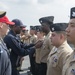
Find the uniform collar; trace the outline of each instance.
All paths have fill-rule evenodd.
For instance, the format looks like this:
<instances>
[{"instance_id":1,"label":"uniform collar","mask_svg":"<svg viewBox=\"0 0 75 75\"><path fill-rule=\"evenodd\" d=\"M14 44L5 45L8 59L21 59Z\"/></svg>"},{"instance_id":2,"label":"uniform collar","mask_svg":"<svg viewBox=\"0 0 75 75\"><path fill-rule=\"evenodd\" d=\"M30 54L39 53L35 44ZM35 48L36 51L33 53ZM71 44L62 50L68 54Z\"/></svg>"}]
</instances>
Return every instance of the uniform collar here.
<instances>
[{"instance_id":1,"label":"uniform collar","mask_svg":"<svg viewBox=\"0 0 75 75\"><path fill-rule=\"evenodd\" d=\"M62 48L63 48L66 43L67 45L67 41L64 41L62 45L61 45L57 48L57 52L60 53L61 49Z\"/></svg>"},{"instance_id":2,"label":"uniform collar","mask_svg":"<svg viewBox=\"0 0 75 75\"><path fill-rule=\"evenodd\" d=\"M50 32L51 33L50 31L47 35L48 36L50 36Z\"/></svg>"},{"instance_id":3,"label":"uniform collar","mask_svg":"<svg viewBox=\"0 0 75 75\"><path fill-rule=\"evenodd\" d=\"M16 36L16 34L12 31L14 30L11 30L7 33L9 34L13 34L11 35Z\"/></svg>"},{"instance_id":4,"label":"uniform collar","mask_svg":"<svg viewBox=\"0 0 75 75\"><path fill-rule=\"evenodd\" d=\"M4 39L0 38L0 44L4 41L2 40Z\"/></svg>"},{"instance_id":5,"label":"uniform collar","mask_svg":"<svg viewBox=\"0 0 75 75\"><path fill-rule=\"evenodd\" d=\"M47 38L50 36L51 32L50 32L44 37Z\"/></svg>"},{"instance_id":6,"label":"uniform collar","mask_svg":"<svg viewBox=\"0 0 75 75\"><path fill-rule=\"evenodd\" d=\"M72 54L70 55L72 55L71 58L72 59L71 62L75 61L75 49Z\"/></svg>"},{"instance_id":7,"label":"uniform collar","mask_svg":"<svg viewBox=\"0 0 75 75\"><path fill-rule=\"evenodd\" d=\"M50 57L51 56L56 53L57 53L57 48L55 47L54 46L50 53Z\"/></svg>"},{"instance_id":8,"label":"uniform collar","mask_svg":"<svg viewBox=\"0 0 75 75\"><path fill-rule=\"evenodd\" d=\"M66 40L62 45L57 48L55 46L53 49L51 55L56 53L60 53L61 52L61 48L65 47L64 46L67 42Z\"/></svg>"}]
</instances>

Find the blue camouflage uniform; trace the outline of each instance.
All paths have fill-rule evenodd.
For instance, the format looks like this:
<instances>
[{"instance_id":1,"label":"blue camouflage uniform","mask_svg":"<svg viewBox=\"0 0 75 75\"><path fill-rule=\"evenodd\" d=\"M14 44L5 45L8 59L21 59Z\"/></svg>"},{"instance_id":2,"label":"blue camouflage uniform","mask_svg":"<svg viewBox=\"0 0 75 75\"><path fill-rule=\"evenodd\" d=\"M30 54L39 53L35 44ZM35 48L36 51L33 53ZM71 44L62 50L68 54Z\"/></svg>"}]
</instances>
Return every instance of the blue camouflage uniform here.
<instances>
[{"instance_id":1,"label":"blue camouflage uniform","mask_svg":"<svg viewBox=\"0 0 75 75\"><path fill-rule=\"evenodd\" d=\"M9 58L9 54L6 46L2 39L0 39L0 75L11 75L11 63Z\"/></svg>"}]
</instances>

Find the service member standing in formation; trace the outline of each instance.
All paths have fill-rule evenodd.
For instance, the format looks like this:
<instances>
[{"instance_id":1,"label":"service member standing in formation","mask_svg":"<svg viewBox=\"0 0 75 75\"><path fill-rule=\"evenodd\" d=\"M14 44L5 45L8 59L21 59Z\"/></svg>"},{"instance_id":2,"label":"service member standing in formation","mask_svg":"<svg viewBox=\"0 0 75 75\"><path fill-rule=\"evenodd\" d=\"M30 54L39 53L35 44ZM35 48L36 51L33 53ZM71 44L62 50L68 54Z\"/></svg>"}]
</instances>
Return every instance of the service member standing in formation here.
<instances>
[{"instance_id":1,"label":"service member standing in formation","mask_svg":"<svg viewBox=\"0 0 75 75\"><path fill-rule=\"evenodd\" d=\"M35 43L36 41L37 36L35 34L35 30L36 30L35 26L30 26L30 35L31 35L30 39L30 43Z\"/></svg>"},{"instance_id":2,"label":"service member standing in formation","mask_svg":"<svg viewBox=\"0 0 75 75\"><path fill-rule=\"evenodd\" d=\"M30 62L30 72L34 75L36 75L35 68L35 58L34 53L35 55L35 49L32 49L29 54ZM35 34L35 26L30 26L30 34L31 36L29 40L30 40L30 43L34 43L32 44L36 43L37 36Z\"/></svg>"},{"instance_id":3,"label":"service member standing in formation","mask_svg":"<svg viewBox=\"0 0 75 75\"><path fill-rule=\"evenodd\" d=\"M50 27L53 23L54 17L53 16L49 16L47 17L43 17L39 19L39 23L40 22L42 27L42 31L45 33L45 37L41 48L40 55L40 69L39 67L40 71L39 69L39 75L46 75L47 65L47 59L48 55L50 52L53 46L51 44L50 36L51 32L50 31Z\"/></svg>"},{"instance_id":4,"label":"service member standing in formation","mask_svg":"<svg viewBox=\"0 0 75 75\"><path fill-rule=\"evenodd\" d=\"M40 55L41 49L42 47L38 48L35 50L35 60L36 64L35 62L35 68L37 75L39 75L40 65ZM36 33L37 37L37 41L40 41L38 40L43 41L44 39L44 34L40 25L34 27L36 27L37 35Z\"/></svg>"},{"instance_id":5,"label":"service member standing in formation","mask_svg":"<svg viewBox=\"0 0 75 75\"><path fill-rule=\"evenodd\" d=\"M56 47L53 47L53 48L50 53L48 57L47 66L47 75L62 75L63 63L64 65L65 60L72 52L73 51L71 47L68 45L66 35L65 28L66 30L67 24L65 23L56 23L52 25L51 29L52 33L51 38L52 45Z\"/></svg>"},{"instance_id":6,"label":"service member standing in formation","mask_svg":"<svg viewBox=\"0 0 75 75\"><path fill-rule=\"evenodd\" d=\"M74 46L75 47L75 7L71 8L70 20L67 28L66 31L68 41L72 43ZM67 60L63 68L63 73L62 71L63 74L61 75L75 75L75 49L74 50L70 56Z\"/></svg>"},{"instance_id":7,"label":"service member standing in formation","mask_svg":"<svg viewBox=\"0 0 75 75\"><path fill-rule=\"evenodd\" d=\"M8 50L3 40L3 39L6 34L8 29L8 25L13 25L14 23L9 21L7 17L5 16L6 12L1 12L0 10L0 75L11 75L11 62L10 62Z\"/></svg>"},{"instance_id":8,"label":"service member standing in formation","mask_svg":"<svg viewBox=\"0 0 75 75\"><path fill-rule=\"evenodd\" d=\"M23 43L30 44L30 37L31 37L27 29L25 28L27 27L23 28L22 29L20 34L20 38Z\"/></svg>"}]
</instances>

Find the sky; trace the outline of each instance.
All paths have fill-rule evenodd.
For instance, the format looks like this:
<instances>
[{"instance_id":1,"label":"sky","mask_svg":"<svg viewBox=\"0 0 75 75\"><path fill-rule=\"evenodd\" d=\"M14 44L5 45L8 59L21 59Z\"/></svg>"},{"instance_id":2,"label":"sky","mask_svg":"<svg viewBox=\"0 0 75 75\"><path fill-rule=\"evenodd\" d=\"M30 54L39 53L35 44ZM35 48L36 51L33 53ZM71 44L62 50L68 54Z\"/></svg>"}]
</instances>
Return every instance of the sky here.
<instances>
[{"instance_id":1,"label":"sky","mask_svg":"<svg viewBox=\"0 0 75 75\"><path fill-rule=\"evenodd\" d=\"M67 22L65 23L69 22L70 10L70 8L75 7L75 0L0 0L0 10L3 10L7 12L7 14L6 14L9 18L11 20L16 19L20 19L23 23L23 24L27 26L27 29L29 29L30 25L36 26L34 25L40 25L39 20L39 18L47 16L54 16L54 23Z\"/></svg>"}]
</instances>

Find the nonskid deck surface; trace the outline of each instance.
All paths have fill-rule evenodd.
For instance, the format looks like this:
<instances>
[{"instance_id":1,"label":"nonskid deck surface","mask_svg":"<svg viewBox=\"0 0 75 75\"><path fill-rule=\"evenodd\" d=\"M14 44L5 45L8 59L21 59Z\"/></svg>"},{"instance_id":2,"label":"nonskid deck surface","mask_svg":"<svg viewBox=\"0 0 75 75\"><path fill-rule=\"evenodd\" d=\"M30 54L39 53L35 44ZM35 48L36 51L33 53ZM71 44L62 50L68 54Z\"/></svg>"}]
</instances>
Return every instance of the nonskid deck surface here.
<instances>
[{"instance_id":1,"label":"nonskid deck surface","mask_svg":"<svg viewBox=\"0 0 75 75\"><path fill-rule=\"evenodd\" d=\"M29 67L30 67L30 65L29 56L25 56L24 59L23 63L22 64L22 68L21 66L22 71L20 71L20 75L31 75Z\"/></svg>"}]
</instances>

